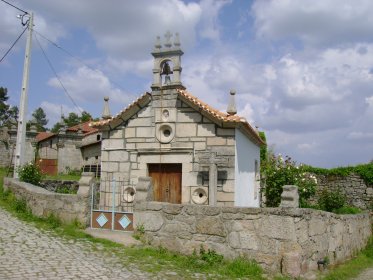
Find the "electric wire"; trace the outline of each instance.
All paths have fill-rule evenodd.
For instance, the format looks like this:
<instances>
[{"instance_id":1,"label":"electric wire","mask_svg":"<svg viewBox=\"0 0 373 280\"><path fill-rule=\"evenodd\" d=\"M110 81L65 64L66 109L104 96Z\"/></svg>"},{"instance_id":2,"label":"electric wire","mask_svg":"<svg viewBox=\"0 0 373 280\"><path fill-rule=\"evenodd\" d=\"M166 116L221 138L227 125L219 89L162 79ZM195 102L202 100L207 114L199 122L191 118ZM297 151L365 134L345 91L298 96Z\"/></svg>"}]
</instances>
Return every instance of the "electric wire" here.
<instances>
[{"instance_id":1,"label":"electric wire","mask_svg":"<svg viewBox=\"0 0 373 280\"><path fill-rule=\"evenodd\" d=\"M14 42L8 50L3 56L0 60L0 64L2 62L12 49L22 36L24 34L28 27L26 27Z\"/></svg>"},{"instance_id":2,"label":"electric wire","mask_svg":"<svg viewBox=\"0 0 373 280\"><path fill-rule=\"evenodd\" d=\"M85 66L91 70L96 72L100 74L103 73L101 70L96 69L89 65L83 60L75 56L70 52L62 47L52 40L48 38L39 32L34 28L33 31L39 35L41 37L52 45L59 49L69 56L78 61L83 65ZM110 81L111 83L116 86L120 89L124 91L126 91L121 85L111 80Z\"/></svg>"},{"instance_id":3,"label":"electric wire","mask_svg":"<svg viewBox=\"0 0 373 280\"><path fill-rule=\"evenodd\" d=\"M77 109L80 113L81 114L82 114L82 110L80 108L76 103L63 84L61 80L51 62L46 54L46 53L40 43L37 36L35 36L37 43L43 54L43 55L52 71L59 82L65 93Z\"/></svg>"},{"instance_id":4,"label":"electric wire","mask_svg":"<svg viewBox=\"0 0 373 280\"><path fill-rule=\"evenodd\" d=\"M9 5L10 6L11 6L16 9L24 13L24 14L28 14L29 13L16 6L4 0L0 0L3 2Z\"/></svg>"}]
</instances>

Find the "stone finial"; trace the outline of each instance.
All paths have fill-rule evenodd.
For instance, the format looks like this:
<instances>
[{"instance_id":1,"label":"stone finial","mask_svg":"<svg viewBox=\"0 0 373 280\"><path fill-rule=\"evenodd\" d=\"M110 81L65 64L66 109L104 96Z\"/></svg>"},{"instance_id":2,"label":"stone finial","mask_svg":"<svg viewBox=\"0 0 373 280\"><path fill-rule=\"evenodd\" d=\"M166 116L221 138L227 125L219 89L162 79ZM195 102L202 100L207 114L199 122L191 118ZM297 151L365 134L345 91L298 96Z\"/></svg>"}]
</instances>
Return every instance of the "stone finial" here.
<instances>
[{"instance_id":1,"label":"stone finial","mask_svg":"<svg viewBox=\"0 0 373 280\"><path fill-rule=\"evenodd\" d=\"M173 37L172 33L169 32L171 31L167 31L165 35L164 35L166 39L166 41L164 45L165 47L169 48L172 46L171 39L172 35Z\"/></svg>"},{"instance_id":2,"label":"stone finial","mask_svg":"<svg viewBox=\"0 0 373 280\"><path fill-rule=\"evenodd\" d=\"M235 115L237 112L235 100L235 97L236 91L232 89L231 91L230 89L230 97L228 106L227 111L228 114L231 115Z\"/></svg>"},{"instance_id":3,"label":"stone finial","mask_svg":"<svg viewBox=\"0 0 373 280\"><path fill-rule=\"evenodd\" d=\"M174 42L174 46L178 48L180 48L181 44L180 43L179 33L177 32L175 33Z\"/></svg>"},{"instance_id":4,"label":"stone finial","mask_svg":"<svg viewBox=\"0 0 373 280\"><path fill-rule=\"evenodd\" d=\"M286 185L284 186L283 187L283 191L281 195L281 200L280 207L289 208L299 208L299 198L298 187L294 185Z\"/></svg>"},{"instance_id":5,"label":"stone finial","mask_svg":"<svg viewBox=\"0 0 373 280\"><path fill-rule=\"evenodd\" d=\"M105 119L111 118L110 110L108 100L109 102L109 97L105 96L107 97L104 97L104 106L102 114L102 118Z\"/></svg>"},{"instance_id":6,"label":"stone finial","mask_svg":"<svg viewBox=\"0 0 373 280\"><path fill-rule=\"evenodd\" d=\"M161 44L160 37L161 36L157 36L156 39L155 46L154 44L155 49L160 50L162 46Z\"/></svg>"}]
</instances>

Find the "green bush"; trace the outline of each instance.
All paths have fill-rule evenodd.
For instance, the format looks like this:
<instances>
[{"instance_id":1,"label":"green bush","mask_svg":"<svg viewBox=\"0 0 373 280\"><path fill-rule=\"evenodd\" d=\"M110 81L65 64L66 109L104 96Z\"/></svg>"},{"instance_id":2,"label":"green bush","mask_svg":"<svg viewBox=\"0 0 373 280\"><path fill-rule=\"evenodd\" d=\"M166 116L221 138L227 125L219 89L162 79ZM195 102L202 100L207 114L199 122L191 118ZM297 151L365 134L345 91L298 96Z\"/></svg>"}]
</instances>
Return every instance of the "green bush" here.
<instances>
[{"instance_id":1,"label":"green bush","mask_svg":"<svg viewBox=\"0 0 373 280\"><path fill-rule=\"evenodd\" d=\"M18 173L20 181L21 181L33 184L34 185L40 185L40 183L43 177L43 175L40 168L36 165L32 163L28 163L18 168Z\"/></svg>"},{"instance_id":2,"label":"green bush","mask_svg":"<svg viewBox=\"0 0 373 280\"><path fill-rule=\"evenodd\" d=\"M346 206L346 205L338 209L335 209L333 212L337 214L357 214L363 212L360 209L352 206Z\"/></svg>"},{"instance_id":3,"label":"green bush","mask_svg":"<svg viewBox=\"0 0 373 280\"><path fill-rule=\"evenodd\" d=\"M332 212L345 206L346 202L346 198L344 194L339 190L335 191L331 191L326 189L323 189L318 199L318 204L321 210Z\"/></svg>"},{"instance_id":4,"label":"green bush","mask_svg":"<svg viewBox=\"0 0 373 280\"><path fill-rule=\"evenodd\" d=\"M359 175L364 181L367 185L372 186L373 186L373 163L368 163L366 164L362 164L354 166L340 167L330 169L318 168L310 166L306 166L305 169L309 172L316 174L328 176L334 176L332 175L345 177L353 173L355 173Z\"/></svg>"},{"instance_id":5,"label":"green bush","mask_svg":"<svg viewBox=\"0 0 373 280\"><path fill-rule=\"evenodd\" d=\"M315 194L317 181L316 177L306 171L304 165L297 165L290 157L286 156L285 159L280 155L276 156L273 154L269 154L266 160L262 163L261 168L262 180L265 186L266 204L267 207L278 207L281 200L281 195L284 185L294 185L298 186L301 207L304 207L311 196Z\"/></svg>"}]
</instances>

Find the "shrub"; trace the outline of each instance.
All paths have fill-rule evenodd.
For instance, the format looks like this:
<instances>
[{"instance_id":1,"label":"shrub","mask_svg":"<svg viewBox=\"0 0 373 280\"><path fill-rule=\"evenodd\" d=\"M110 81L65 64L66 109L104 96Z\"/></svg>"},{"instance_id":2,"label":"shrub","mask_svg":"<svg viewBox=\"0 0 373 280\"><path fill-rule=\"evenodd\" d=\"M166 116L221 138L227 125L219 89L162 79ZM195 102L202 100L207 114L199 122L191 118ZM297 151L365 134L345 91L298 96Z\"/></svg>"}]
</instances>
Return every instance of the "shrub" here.
<instances>
[{"instance_id":1,"label":"shrub","mask_svg":"<svg viewBox=\"0 0 373 280\"><path fill-rule=\"evenodd\" d=\"M270 154L264 162L262 162L261 170L262 178L265 188L266 202L266 206L271 207L277 207L280 205L282 189L284 185L294 185L298 186L301 207L303 207L311 196L315 194L317 181L315 176L307 172L304 165L297 165L290 157L286 156L285 159L280 155L276 156L274 154Z\"/></svg>"},{"instance_id":2,"label":"shrub","mask_svg":"<svg viewBox=\"0 0 373 280\"><path fill-rule=\"evenodd\" d=\"M41 179L42 181L43 175L39 167L36 165L32 163L29 163L19 167L18 172L19 177L20 181L21 181L33 184L34 185L40 185L40 184Z\"/></svg>"},{"instance_id":3,"label":"shrub","mask_svg":"<svg viewBox=\"0 0 373 280\"><path fill-rule=\"evenodd\" d=\"M339 190L335 191L331 191L326 189L323 189L318 199L318 204L321 210L332 212L345 206L346 202L346 198L344 194Z\"/></svg>"}]
</instances>

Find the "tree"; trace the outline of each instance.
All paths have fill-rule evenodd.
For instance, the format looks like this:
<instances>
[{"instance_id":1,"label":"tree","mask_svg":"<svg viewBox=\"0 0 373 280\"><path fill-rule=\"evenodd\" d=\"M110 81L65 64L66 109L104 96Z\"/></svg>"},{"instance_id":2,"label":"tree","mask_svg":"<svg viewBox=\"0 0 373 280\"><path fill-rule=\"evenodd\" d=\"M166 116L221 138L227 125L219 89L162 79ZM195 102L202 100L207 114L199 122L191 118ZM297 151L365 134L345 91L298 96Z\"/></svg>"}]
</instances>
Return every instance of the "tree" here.
<instances>
[{"instance_id":1,"label":"tree","mask_svg":"<svg viewBox=\"0 0 373 280\"><path fill-rule=\"evenodd\" d=\"M85 122L89 121L93 119L90 113L89 113L85 111L83 111L81 117L80 116L81 122Z\"/></svg>"},{"instance_id":2,"label":"tree","mask_svg":"<svg viewBox=\"0 0 373 280\"><path fill-rule=\"evenodd\" d=\"M48 120L44 111L41 107L39 107L32 113L33 120L28 122L27 124L28 128L33 124L36 125L36 128L38 132L46 131L45 125L46 126L48 122Z\"/></svg>"},{"instance_id":3,"label":"tree","mask_svg":"<svg viewBox=\"0 0 373 280\"><path fill-rule=\"evenodd\" d=\"M7 101L9 98L7 94L7 88L0 87L0 126L9 125L13 122L17 122L18 116L18 107L7 104Z\"/></svg>"},{"instance_id":4,"label":"tree","mask_svg":"<svg viewBox=\"0 0 373 280\"><path fill-rule=\"evenodd\" d=\"M67 118L64 117L63 116L61 121L56 123L51 130L53 133L57 133L62 127L69 127L82 123L92 120L93 120L91 114L85 111L83 111L81 115L81 116L73 112L70 112Z\"/></svg>"},{"instance_id":5,"label":"tree","mask_svg":"<svg viewBox=\"0 0 373 280\"><path fill-rule=\"evenodd\" d=\"M67 118L63 117L62 116L65 125L68 127L69 127L79 124L81 121L80 117L75 113L74 112L70 112Z\"/></svg>"}]
</instances>

